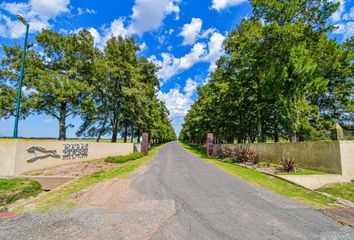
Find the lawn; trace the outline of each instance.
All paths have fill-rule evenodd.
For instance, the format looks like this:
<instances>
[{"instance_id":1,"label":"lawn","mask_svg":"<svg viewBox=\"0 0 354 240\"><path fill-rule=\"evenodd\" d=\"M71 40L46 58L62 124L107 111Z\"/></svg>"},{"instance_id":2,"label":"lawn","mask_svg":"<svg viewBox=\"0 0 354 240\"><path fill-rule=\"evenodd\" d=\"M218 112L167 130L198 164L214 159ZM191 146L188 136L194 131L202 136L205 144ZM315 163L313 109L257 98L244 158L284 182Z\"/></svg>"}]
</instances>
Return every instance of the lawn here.
<instances>
[{"instance_id":1,"label":"lawn","mask_svg":"<svg viewBox=\"0 0 354 240\"><path fill-rule=\"evenodd\" d=\"M153 158L157 153L160 146L149 151L149 155L138 159L134 161L130 161L123 163L118 163L116 167L108 169L98 171L94 173L80 178L70 183L52 191L47 194L35 199L35 201L29 204L31 207L21 205L15 208L13 212L46 212L54 210L59 211L63 211L74 207L77 205L76 201L72 197L72 196L89 187L97 183L107 180L117 178L124 178L128 177L130 173L137 169L144 164L153 159Z\"/></svg>"},{"instance_id":2,"label":"lawn","mask_svg":"<svg viewBox=\"0 0 354 240\"><path fill-rule=\"evenodd\" d=\"M196 146L193 146L182 143L180 143L185 149L196 155L201 158L231 174L249 182L266 188L280 195L295 199L305 203L315 208L336 207L335 200L324 196L320 194L299 186L277 178L262 173L257 171L245 168L213 159L208 158L203 149L203 147L196 148Z\"/></svg>"},{"instance_id":3,"label":"lawn","mask_svg":"<svg viewBox=\"0 0 354 240\"><path fill-rule=\"evenodd\" d=\"M336 197L340 197L347 200L352 201L354 204L354 180L349 183L337 184L330 185L326 187L318 189L318 191L328 193Z\"/></svg>"},{"instance_id":4,"label":"lawn","mask_svg":"<svg viewBox=\"0 0 354 240\"><path fill-rule=\"evenodd\" d=\"M14 179L0 179L0 207L2 207L16 201L20 199L27 198L31 196L35 196L41 192L42 191L41 186L39 183L33 180L16 178Z\"/></svg>"}]
</instances>

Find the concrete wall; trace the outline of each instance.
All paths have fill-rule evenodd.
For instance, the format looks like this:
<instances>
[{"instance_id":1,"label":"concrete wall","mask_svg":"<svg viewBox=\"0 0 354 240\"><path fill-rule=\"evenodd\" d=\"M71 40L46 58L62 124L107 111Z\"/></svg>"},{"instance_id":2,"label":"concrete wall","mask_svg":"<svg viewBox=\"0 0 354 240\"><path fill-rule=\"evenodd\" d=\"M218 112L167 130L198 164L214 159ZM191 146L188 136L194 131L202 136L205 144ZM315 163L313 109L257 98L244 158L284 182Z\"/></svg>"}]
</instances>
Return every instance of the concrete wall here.
<instances>
[{"instance_id":1,"label":"concrete wall","mask_svg":"<svg viewBox=\"0 0 354 240\"><path fill-rule=\"evenodd\" d=\"M343 175L352 179L354 179L354 141L340 141L340 150L342 166Z\"/></svg>"},{"instance_id":2,"label":"concrete wall","mask_svg":"<svg viewBox=\"0 0 354 240\"><path fill-rule=\"evenodd\" d=\"M267 160L272 160L273 163L279 163L283 156L290 156L298 164L306 168L315 169L333 173L343 174L347 175L350 174L354 177L354 141L330 141L326 142L310 142L288 143L276 143L242 144L236 144L228 145L230 144L216 145L214 148L214 154L218 147L228 146L229 147L236 148L241 146L248 147L253 151L263 156Z\"/></svg>"},{"instance_id":3,"label":"concrete wall","mask_svg":"<svg viewBox=\"0 0 354 240\"><path fill-rule=\"evenodd\" d=\"M97 159L118 155L126 155L134 152L134 143L101 143L81 141L68 141L46 140L34 140L20 139L16 140L12 139L0 139L0 177L6 177L15 176L30 171L38 169L50 167L58 165ZM37 147L56 152L39 152ZM35 159L36 156L41 158Z\"/></svg>"}]
</instances>

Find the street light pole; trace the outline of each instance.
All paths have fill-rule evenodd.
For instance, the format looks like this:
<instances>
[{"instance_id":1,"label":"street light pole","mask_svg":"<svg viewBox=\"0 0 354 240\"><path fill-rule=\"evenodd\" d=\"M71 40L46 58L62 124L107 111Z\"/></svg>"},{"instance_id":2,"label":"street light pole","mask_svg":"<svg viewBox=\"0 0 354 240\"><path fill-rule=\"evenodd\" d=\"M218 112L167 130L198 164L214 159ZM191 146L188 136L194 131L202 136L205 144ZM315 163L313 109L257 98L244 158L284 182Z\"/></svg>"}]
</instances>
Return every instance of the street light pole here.
<instances>
[{"instance_id":1,"label":"street light pole","mask_svg":"<svg viewBox=\"0 0 354 240\"><path fill-rule=\"evenodd\" d=\"M18 19L25 25L26 25L26 32L24 45L22 55L22 59L18 87L17 99L16 106L16 112L14 129L13 134L13 138L17 138L18 136L18 126L20 111L21 98L22 90L22 86L24 71L25 61L27 46L28 37L29 29L29 24L25 21L21 15L17 15Z\"/></svg>"}]
</instances>

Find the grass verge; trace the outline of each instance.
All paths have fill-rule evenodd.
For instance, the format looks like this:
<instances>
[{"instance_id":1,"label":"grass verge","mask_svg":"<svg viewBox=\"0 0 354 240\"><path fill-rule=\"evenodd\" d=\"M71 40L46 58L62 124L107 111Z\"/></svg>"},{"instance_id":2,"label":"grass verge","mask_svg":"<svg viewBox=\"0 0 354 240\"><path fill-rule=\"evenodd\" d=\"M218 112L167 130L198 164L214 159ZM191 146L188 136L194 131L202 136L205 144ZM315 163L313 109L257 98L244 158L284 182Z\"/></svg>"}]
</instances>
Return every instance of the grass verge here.
<instances>
[{"instance_id":1,"label":"grass verge","mask_svg":"<svg viewBox=\"0 0 354 240\"><path fill-rule=\"evenodd\" d=\"M266 188L280 195L294 199L300 201L309 205L314 208L336 207L335 200L322 195L318 193L280 179L262 173L254 170L248 169L228 163L223 162L218 160L208 158L205 152L203 147L197 147L194 145L190 145L180 142L180 145L193 154L222 169L232 175L237 176L242 179L252 183Z\"/></svg>"},{"instance_id":2,"label":"grass verge","mask_svg":"<svg viewBox=\"0 0 354 240\"><path fill-rule=\"evenodd\" d=\"M301 168L299 169L297 169L296 172L292 172L284 173L280 172L276 174L278 175L320 175L331 174L329 173L328 173L316 170L309 169L305 169Z\"/></svg>"},{"instance_id":3,"label":"grass verge","mask_svg":"<svg viewBox=\"0 0 354 240\"><path fill-rule=\"evenodd\" d=\"M150 161L157 153L159 148L155 148L149 151L149 155L134 161L129 161L125 163L119 164L117 167L98 171L92 174L82 177L67 184L42 196L37 198L27 206L21 205L12 210L15 212L40 212L42 213L55 210L56 211L64 211L71 208L75 207L78 203L71 197L75 194L97 183L107 180L117 178L125 178L129 176L132 172L144 164Z\"/></svg>"},{"instance_id":4,"label":"grass verge","mask_svg":"<svg viewBox=\"0 0 354 240\"><path fill-rule=\"evenodd\" d=\"M13 179L0 179L0 207L2 207L9 204L14 202L20 199L28 198L28 197L37 195L42 191L41 186L37 181L26 179L17 178Z\"/></svg>"},{"instance_id":5,"label":"grass verge","mask_svg":"<svg viewBox=\"0 0 354 240\"><path fill-rule=\"evenodd\" d=\"M142 158L143 156L143 154L138 152L134 153L132 153L128 155L122 156L111 156L106 158L105 161L105 162L114 163L124 163L132 160L136 160Z\"/></svg>"},{"instance_id":6,"label":"grass verge","mask_svg":"<svg viewBox=\"0 0 354 240\"><path fill-rule=\"evenodd\" d=\"M350 183L336 184L330 185L327 187L318 189L318 191L328 193L336 197L339 197L353 202L354 204L354 181L353 179Z\"/></svg>"}]
</instances>

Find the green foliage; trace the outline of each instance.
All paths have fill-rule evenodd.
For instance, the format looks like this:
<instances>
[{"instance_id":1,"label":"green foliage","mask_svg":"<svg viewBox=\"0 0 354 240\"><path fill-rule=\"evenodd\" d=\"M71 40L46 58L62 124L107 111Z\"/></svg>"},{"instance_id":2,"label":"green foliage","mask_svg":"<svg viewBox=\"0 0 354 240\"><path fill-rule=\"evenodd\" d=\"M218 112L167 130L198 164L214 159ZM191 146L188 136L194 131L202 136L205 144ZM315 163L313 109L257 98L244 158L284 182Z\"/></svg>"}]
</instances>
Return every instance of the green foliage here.
<instances>
[{"instance_id":1,"label":"green foliage","mask_svg":"<svg viewBox=\"0 0 354 240\"><path fill-rule=\"evenodd\" d=\"M41 192L42 191L41 186L39 183L33 180L16 178L14 179L0 179L0 207L9 204L18 200L21 199L27 198L31 196L35 196Z\"/></svg>"},{"instance_id":2,"label":"green foliage","mask_svg":"<svg viewBox=\"0 0 354 240\"><path fill-rule=\"evenodd\" d=\"M339 6L328 0L314 1L306 0L286 1L274 0L270 1L252 0L253 16L249 19L245 19L230 32L224 44L226 55L220 58L217 63L217 69L211 75L210 80L206 85L199 89L199 97L186 116L180 136L180 140L195 143L204 142L207 132L213 132L217 143L229 143L264 142L268 139L273 139L276 143L282 139L287 139L293 142L309 140L330 139L330 130L335 123L353 125L353 104L354 82L353 78L354 60L353 38L342 44L328 38L328 34L333 30L333 26L327 26L327 20Z\"/></svg>"},{"instance_id":3,"label":"green foliage","mask_svg":"<svg viewBox=\"0 0 354 240\"><path fill-rule=\"evenodd\" d=\"M103 50L94 47L94 40L89 31L85 30L65 35L49 30L44 30L35 37L41 52L31 49L29 50L26 59L26 66L23 84L25 90L21 102L21 118L33 113L44 113L59 121L59 140L65 140L67 128L74 126L66 121L69 116L79 116L84 120L77 133L78 137L96 137L98 142L104 136L111 135L111 141L115 143L120 133L126 143L129 136L132 142L136 136L140 141L141 132L148 132L152 143L161 143L177 139L168 117L169 113L163 103L156 98L160 83L156 75L158 68L146 58L137 56L138 46L133 38L113 37L108 40ZM18 46L11 47L3 46L5 57L0 60L0 119L14 116L17 87L22 49Z\"/></svg>"},{"instance_id":4,"label":"green foliage","mask_svg":"<svg viewBox=\"0 0 354 240\"><path fill-rule=\"evenodd\" d=\"M124 163L128 161L135 160L143 157L143 154L141 153L135 152L137 153L132 153L128 155L124 156L111 156L106 158L105 161L105 162L116 163Z\"/></svg>"},{"instance_id":5,"label":"green foliage","mask_svg":"<svg viewBox=\"0 0 354 240\"><path fill-rule=\"evenodd\" d=\"M157 91L159 88L159 81L156 75L157 67L146 59L137 57L136 53L139 49L133 38L118 37L109 40L103 52L98 55L95 64L95 76L96 80L93 85L94 89L92 96L95 108L87 111L82 114L84 121L77 134L91 137L96 136L99 142L101 135L111 134L111 141L116 143L119 132L124 138L125 143L129 135L132 140L136 135L139 138L142 132L149 132L152 142L166 142L176 139L174 131L168 119L169 114L164 104L157 99Z\"/></svg>"}]
</instances>

